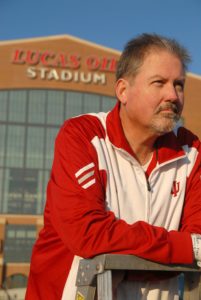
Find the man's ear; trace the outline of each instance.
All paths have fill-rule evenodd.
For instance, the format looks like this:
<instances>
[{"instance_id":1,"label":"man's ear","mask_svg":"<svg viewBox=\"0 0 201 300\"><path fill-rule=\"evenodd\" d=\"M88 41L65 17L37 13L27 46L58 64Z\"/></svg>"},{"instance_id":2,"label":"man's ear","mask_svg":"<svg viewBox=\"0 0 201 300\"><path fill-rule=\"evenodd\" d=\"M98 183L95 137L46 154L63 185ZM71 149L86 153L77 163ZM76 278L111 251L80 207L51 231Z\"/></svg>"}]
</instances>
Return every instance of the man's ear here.
<instances>
[{"instance_id":1,"label":"man's ear","mask_svg":"<svg viewBox=\"0 0 201 300\"><path fill-rule=\"evenodd\" d=\"M119 101L123 104L126 104L127 100L127 91L128 81L123 78L120 78L116 83L115 88L116 96Z\"/></svg>"}]
</instances>

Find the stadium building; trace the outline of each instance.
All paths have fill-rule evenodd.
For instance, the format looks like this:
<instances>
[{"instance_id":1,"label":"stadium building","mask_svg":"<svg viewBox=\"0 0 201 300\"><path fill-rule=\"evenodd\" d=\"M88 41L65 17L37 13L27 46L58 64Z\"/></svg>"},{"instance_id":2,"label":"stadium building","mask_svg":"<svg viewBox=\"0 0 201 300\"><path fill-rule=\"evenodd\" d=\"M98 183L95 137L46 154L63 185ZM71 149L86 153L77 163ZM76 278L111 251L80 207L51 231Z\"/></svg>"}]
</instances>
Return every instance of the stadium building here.
<instances>
[{"instance_id":1,"label":"stadium building","mask_svg":"<svg viewBox=\"0 0 201 300\"><path fill-rule=\"evenodd\" d=\"M89 112L108 111L116 102L114 93L115 71L120 52L69 36L60 36L0 42L0 152L0 283L2 288L11 289L18 287L25 287L29 268L29 264L32 246L43 223L43 211L46 195L46 187L52 162L55 136L64 120L73 116ZM201 77L189 73L187 77L185 110L183 116L183 121L186 126L201 137L201 127L199 122L201 105L200 97L201 93Z\"/></svg>"}]
</instances>

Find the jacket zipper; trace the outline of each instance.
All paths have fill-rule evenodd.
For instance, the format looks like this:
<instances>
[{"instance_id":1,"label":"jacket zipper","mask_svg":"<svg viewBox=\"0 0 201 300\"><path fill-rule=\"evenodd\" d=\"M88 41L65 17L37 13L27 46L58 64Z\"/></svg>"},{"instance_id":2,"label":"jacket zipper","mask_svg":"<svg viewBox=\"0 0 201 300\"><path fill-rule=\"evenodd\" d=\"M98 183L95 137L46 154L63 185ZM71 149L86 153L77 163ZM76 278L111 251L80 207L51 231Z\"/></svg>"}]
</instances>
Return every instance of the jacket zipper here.
<instances>
[{"instance_id":1,"label":"jacket zipper","mask_svg":"<svg viewBox=\"0 0 201 300\"><path fill-rule=\"evenodd\" d=\"M147 186L148 193L149 192L151 192L151 188L148 178L146 178Z\"/></svg>"}]
</instances>

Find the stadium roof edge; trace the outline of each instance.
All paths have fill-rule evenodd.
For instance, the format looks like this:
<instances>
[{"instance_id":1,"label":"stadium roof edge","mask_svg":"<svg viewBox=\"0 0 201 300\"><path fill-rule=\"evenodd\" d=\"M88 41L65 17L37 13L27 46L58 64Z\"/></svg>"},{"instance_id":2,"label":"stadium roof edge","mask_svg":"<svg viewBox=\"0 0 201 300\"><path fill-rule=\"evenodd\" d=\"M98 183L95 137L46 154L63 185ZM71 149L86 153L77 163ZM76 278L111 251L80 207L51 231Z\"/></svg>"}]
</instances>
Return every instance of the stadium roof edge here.
<instances>
[{"instance_id":1,"label":"stadium roof edge","mask_svg":"<svg viewBox=\"0 0 201 300\"><path fill-rule=\"evenodd\" d=\"M187 72L187 76L192 77L196 79L201 80L201 75L195 74L191 72Z\"/></svg>"},{"instance_id":2,"label":"stadium roof edge","mask_svg":"<svg viewBox=\"0 0 201 300\"><path fill-rule=\"evenodd\" d=\"M16 44L21 42L25 43L34 42L32 41L36 42L51 40L68 39L69 39L76 42L88 45L89 46L95 47L110 52L114 52L112 53L121 55L121 51L117 50L104 46L79 38L70 35L64 34L60 35L57 35L41 37L26 38L20 39L10 40L0 41L0 46L3 45Z\"/></svg>"}]
</instances>

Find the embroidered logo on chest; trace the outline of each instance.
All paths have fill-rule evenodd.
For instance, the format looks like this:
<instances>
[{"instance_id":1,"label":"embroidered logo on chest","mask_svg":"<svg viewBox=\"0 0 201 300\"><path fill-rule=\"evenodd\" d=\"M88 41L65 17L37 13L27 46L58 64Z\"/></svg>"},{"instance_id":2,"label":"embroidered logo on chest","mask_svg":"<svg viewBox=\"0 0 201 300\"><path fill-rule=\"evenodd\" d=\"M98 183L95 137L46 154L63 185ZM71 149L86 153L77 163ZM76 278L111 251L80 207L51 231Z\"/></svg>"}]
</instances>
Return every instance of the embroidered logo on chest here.
<instances>
[{"instance_id":1,"label":"embroidered logo on chest","mask_svg":"<svg viewBox=\"0 0 201 300\"><path fill-rule=\"evenodd\" d=\"M177 181L173 181L173 183L171 193L173 196L174 197L176 197L180 190L180 182Z\"/></svg>"}]
</instances>

